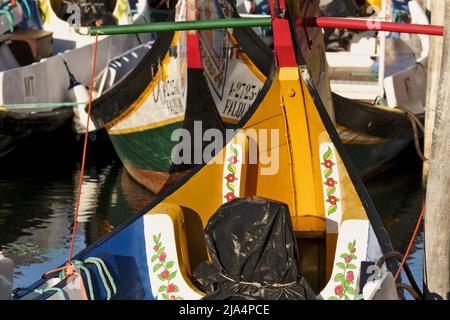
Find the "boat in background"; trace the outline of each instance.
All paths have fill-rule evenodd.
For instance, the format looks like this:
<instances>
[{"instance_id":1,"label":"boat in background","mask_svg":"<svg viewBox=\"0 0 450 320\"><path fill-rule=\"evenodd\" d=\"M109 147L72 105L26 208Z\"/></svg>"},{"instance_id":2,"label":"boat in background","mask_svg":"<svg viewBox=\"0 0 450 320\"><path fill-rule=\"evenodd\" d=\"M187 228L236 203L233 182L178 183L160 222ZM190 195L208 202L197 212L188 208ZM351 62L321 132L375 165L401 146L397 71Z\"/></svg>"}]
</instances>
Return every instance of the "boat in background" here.
<instances>
[{"instance_id":1,"label":"boat in background","mask_svg":"<svg viewBox=\"0 0 450 320\"><path fill-rule=\"evenodd\" d=\"M41 13L42 29L30 28L17 28L11 33L2 34L0 45L0 156L14 149L16 140L39 133L52 132L63 127L66 122L74 118L74 128L77 134L85 133L87 117L85 110L85 104L88 99L88 87L91 76L91 69L85 62L92 62L94 39L86 34L86 28L95 23L126 23L141 22L150 19L147 2L143 0L138 3L139 11L132 17L129 12L128 1L121 0L109 2L114 11L110 12L105 6L105 2L98 2L96 6L98 15L80 20L87 25L74 26L70 25L70 17L65 17L55 10L61 10L61 1L39 1L39 9ZM118 37L99 36L97 57L99 58L95 73L101 79L110 61L130 49L143 44L151 45L152 35L126 35ZM124 64L123 69L131 70L134 64ZM88 1L82 3L86 6L95 4ZM99 94L97 90L93 94ZM92 124L91 130L95 129Z\"/></svg>"},{"instance_id":2,"label":"boat in background","mask_svg":"<svg viewBox=\"0 0 450 320\"><path fill-rule=\"evenodd\" d=\"M173 136L174 132L214 129L224 133L227 128L238 128L240 120L257 97L263 86L265 75L270 72L270 67L273 62L271 51L251 29L235 29L231 32L227 30L206 30L197 37L181 34L176 38L170 32L159 35L153 46L144 56L136 67L100 97L93 101L92 120L97 128L105 127L114 146L123 164L132 177L151 191L157 194L178 180L190 170L194 165L203 163L203 151L206 144L199 145L192 141L191 152L172 154L173 149L183 137ZM168 21L182 21L196 19L196 12L181 10L168 16ZM220 1L224 16L237 16L236 12L228 2ZM198 17L205 19L220 18L213 7L210 11L198 12ZM215 38L215 46L202 46L205 41L209 42ZM209 1L209 5L219 5ZM192 159L191 163L182 159Z\"/></svg>"},{"instance_id":3,"label":"boat in background","mask_svg":"<svg viewBox=\"0 0 450 320\"><path fill-rule=\"evenodd\" d=\"M217 297L252 299L276 296L283 299L325 299L329 300L380 299L399 299L393 273L398 265L389 258L379 266L380 278L369 281L366 276L371 268L393 249L380 218L341 143L336 130L303 62L301 50L297 50L306 30L294 26L306 1L293 2L291 20L276 13L287 8L282 0L271 4L274 35L274 57L277 61L258 96L240 123L241 127L226 139L225 145L205 164L200 165L133 217L74 257L75 273L66 274L64 266L49 273L29 288L19 288L14 291L14 299L56 300L61 299L149 299L184 300ZM216 15L230 4L222 0L206 0L197 2L199 11L216 9ZM203 45L212 49L217 44L211 36ZM257 139L260 132L271 132L268 140ZM183 38L178 30L170 38ZM82 274L89 278L89 286L85 286ZM227 223L226 231L219 228L222 221ZM193 285L194 278L203 288ZM208 252L214 264L208 263ZM316 290L313 294L307 282ZM189 31L193 35L203 31ZM232 252L244 254L240 258ZM179 1L178 8L186 2ZM225 240L234 235L233 241ZM204 240L207 235L207 249Z\"/></svg>"},{"instance_id":4,"label":"boat in background","mask_svg":"<svg viewBox=\"0 0 450 320\"><path fill-rule=\"evenodd\" d=\"M338 30L326 30L325 37L327 52L337 129L362 177L367 179L385 169L394 162L398 154L414 140L418 155L422 157L419 140L423 137L423 130L427 72L427 63L429 47L429 35L399 34L392 33L388 35L384 32L354 32ZM382 1L372 1L363 7L364 13L374 14L384 20L408 23L430 24L425 11L416 0L406 2L384 0ZM338 16L354 16L362 10L356 7L353 1L345 1L346 6L342 6L341 1L329 1L323 8L325 15Z\"/></svg>"}]
</instances>

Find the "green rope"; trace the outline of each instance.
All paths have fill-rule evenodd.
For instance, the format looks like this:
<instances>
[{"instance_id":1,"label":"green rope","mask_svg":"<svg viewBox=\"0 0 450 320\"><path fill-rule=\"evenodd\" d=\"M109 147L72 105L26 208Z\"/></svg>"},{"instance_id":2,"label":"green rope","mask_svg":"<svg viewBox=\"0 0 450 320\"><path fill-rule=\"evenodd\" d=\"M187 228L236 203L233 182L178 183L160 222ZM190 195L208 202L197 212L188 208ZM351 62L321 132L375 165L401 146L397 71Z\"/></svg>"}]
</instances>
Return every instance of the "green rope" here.
<instances>
[{"instance_id":1,"label":"green rope","mask_svg":"<svg viewBox=\"0 0 450 320\"><path fill-rule=\"evenodd\" d=\"M107 282L106 279L108 280L112 288L113 294L117 294L117 288L113 278L106 265L102 259L95 257L90 257L86 259L85 258L85 263L91 263L96 265L98 269L104 286L108 294L109 298L106 299L110 300L111 296L111 290L110 290ZM106 273L106 278L105 276Z\"/></svg>"},{"instance_id":2,"label":"green rope","mask_svg":"<svg viewBox=\"0 0 450 320\"><path fill-rule=\"evenodd\" d=\"M92 280L91 275L89 269L85 266L84 262L76 260L73 260L71 265L83 271L86 275L87 280L88 284L89 294L91 300L95 300L92 283ZM80 276L82 276L81 274L80 272Z\"/></svg>"},{"instance_id":3,"label":"green rope","mask_svg":"<svg viewBox=\"0 0 450 320\"><path fill-rule=\"evenodd\" d=\"M14 31L14 25L15 27L14 20L14 19L9 9L9 8L7 9L0 9L0 14L5 14L8 20L9 26L9 31L12 32Z\"/></svg>"},{"instance_id":4,"label":"green rope","mask_svg":"<svg viewBox=\"0 0 450 320\"><path fill-rule=\"evenodd\" d=\"M86 261L72 260L71 265L81 271L85 273L88 284L89 295L91 300L95 300L93 287L91 273L89 269L85 264L93 264L97 267L101 280L106 291L107 296L107 300L111 300L112 294L117 294L117 288L113 278L106 265L102 259L95 257L90 257L84 260ZM61 300L66 300L63 290L59 288L53 287L42 289L35 289L23 288L19 289L31 292L35 292L41 294L51 291L56 291L60 296ZM58 277L62 282L66 277L65 270L63 270L59 273ZM81 272L79 272L81 277ZM111 285L110 289L109 283Z\"/></svg>"},{"instance_id":5,"label":"green rope","mask_svg":"<svg viewBox=\"0 0 450 320\"><path fill-rule=\"evenodd\" d=\"M27 1L28 0L23 0L23 3L20 2L20 0L16 0L18 1L16 2L20 8L24 15L25 20L29 19L31 16L31 10ZM25 6L27 12L25 13L23 9L23 6Z\"/></svg>"},{"instance_id":6,"label":"green rope","mask_svg":"<svg viewBox=\"0 0 450 320\"><path fill-rule=\"evenodd\" d=\"M195 30L231 28L238 28L253 27L272 26L272 17L263 17L261 18L231 18L206 20L163 22L153 22L149 24L110 25L108 26L94 27L90 27L89 31L90 35L111 35L155 32L172 31Z\"/></svg>"}]
</instances>

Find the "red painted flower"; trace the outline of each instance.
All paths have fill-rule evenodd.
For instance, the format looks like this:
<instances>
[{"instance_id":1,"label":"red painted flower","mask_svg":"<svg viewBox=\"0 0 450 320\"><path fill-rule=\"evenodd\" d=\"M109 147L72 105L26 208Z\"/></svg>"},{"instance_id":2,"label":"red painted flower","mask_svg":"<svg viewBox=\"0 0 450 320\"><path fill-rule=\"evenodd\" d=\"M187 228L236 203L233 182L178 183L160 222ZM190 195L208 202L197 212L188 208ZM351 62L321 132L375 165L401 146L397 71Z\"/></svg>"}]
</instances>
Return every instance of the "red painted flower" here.
<instances>
[{"instance_id":1,"label":"red painted flower","mask_svg":"<svg viewBox=\"0 0 450 320\"><path fill-rule=\"evenodd\" d=\"M172 295L171 297L170 295L170 300L176 300L176 297Z\"/></svg>"},{"instance_id":2,"label":"red painted flower","mask_svg":"<svg viewBox=\"0 0 450 320\"><path fill-rule=\"evenodd\" d=\"M335 180L332 178L328 178L326 182L326 185L329 187L334 187L335 183Z\"/></svg>"},{"instance_id":3,"label":"red painted flower","mask_svg":"<svg viewBox=\"0 0 450 320\"><path fill-rule=\"evenodd\" d=\"M228 182L231 183L235 181L235 175L230 173L231 174L229 174L225 177Z\"/></svg>"},{"instance_id":4,"label":"red painted flower","mask_svg":"<svg viewBox=\"0 0 450 320\"><path fill-rule=\"evenodd\" d=\"M169 271L168 270L164 270L160 275L161 275L161 277L165 279L168 278L169 274Z\"/></svg>"},{"instance_id":5,"label":"red painted flower","mask_svg":"<svg viewBox=\"0 0 450 320\"><path fill-rule=\"evenodd\" d=\"M227 201L231 201L236 198L235 194L232 192L230 192L226 194L226 197Z\"/></svg>"},{"instance_id":6,"label":"red painted flower","mask_svg":"<svg viewBox=\"0 0 450 320\"><path fill-rule=\"evenodd\" d=\"M237 157L235 156L231 156L229 160L230 164L234 165L235 164L237 163Z\"/></svg>"},{"instance_id":7,"label":"red painted flower","mask_svg":"<svg viewBox=\"0 0 450 320\"><path fill-rule=\"evenodd\" d=\"M174 292L176 288L177 287L173 284L169 284L167 287L167 291L170 292Z\"/></svg>"},{"instance_id":8,"label":"red painted flower","mask_svg":"<svg viewBox=\"0 0 450 320\"><path fill-rule=\"evenodd\" d=\"M346 280L353 281L354 279L354 275L353 271L348 271L347 274L346 278L348 279Z\"/></svg>"},{"instance_id":9,"label":"red painted flower","mask_svg":"<svg viewBox=\"0 0 450 320\"><path fill-rule=\"evenodd\" d=\"M164 252L162 252L159 257L160 262L161 261L165 261L166 257L166 253Z\"/></svg>"},{"instance_id":10,"label":"red painted flower","mask_svg":"<svg viewBox=\"0 0 450 320\"><path fill-rule=\"evenodd\" d=\"M327 160L324 162L324 166L329 169L332 168L332 167L334 164L331 160Z\"/></svg>"},{"instance_id":11,"label":"red painted flower","mask_svg":"<svg viewBox=\"0 0 450 320\"><path fill-rule=\"evenodd\" d=\"M335 205L337 202L337 198L335 196L331 195L328 199L328 201L331 205Z\"/></svg>"},{"instance_id":12,"label":"red painted flower","mask_svg":"<svg viewBox=\"0 0 450 320\"><path fill-rule=\"evenodd\" d=\"M337 296L341 296L343 293L343 289L341 285L337 285L339 286L336 286L334 291Z\"/></svg>"},{"instance_id":13,"label":"red painted flower","mask_svg":"<svg viewBox=\"0 0 450 320\"><path fill-rule=\"evenodd\" d=\"M344 259L346 263L350 263L352 260L351 256L347 256L345 257L344 258Z\"/></svg>"},{"instance_id":14,"label":"red painted flower","mask_svg":"<svg viewBox=\"0 0 450 320\"><path fill-rule=\"evenodd\" d=\"M159 249L160 248L156 245L153 247L154 251L158 251Z\"/></svg>"},{"instance_id":15,"label":"red painted flower","mask_svg":"<svg viewBox=\"0 0 450 320\"><path fill-rule=\"evenodd\" d=\"M353 253L355 253L356 249L355 247L350 251Z\"/></svg>"}]
</instances>

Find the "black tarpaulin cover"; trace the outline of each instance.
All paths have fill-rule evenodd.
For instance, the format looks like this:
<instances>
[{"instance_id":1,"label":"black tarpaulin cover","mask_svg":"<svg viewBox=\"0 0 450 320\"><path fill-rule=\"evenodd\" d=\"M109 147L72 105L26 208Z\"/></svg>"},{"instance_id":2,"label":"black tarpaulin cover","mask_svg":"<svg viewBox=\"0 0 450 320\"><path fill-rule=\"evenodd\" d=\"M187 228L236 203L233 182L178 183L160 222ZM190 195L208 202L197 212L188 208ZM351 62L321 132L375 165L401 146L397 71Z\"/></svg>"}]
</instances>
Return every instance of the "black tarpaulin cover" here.
<instances>
[{"instance_id":1,"label":"black tarpaulin cover","mask_svg":"<svg viewBox=\"0 0 450 320\"><path fill-rule=\"evenodd\" d=\"M236 199L221 206L210 219L205 230L206 244L212 261L203 262L195 270L193 275L203 291L207 293L206 299L295 299L306 300L315 299L315 295L306 280L298 274L298 249L290 217L288 206L282 203L256 197Z\"/></svg>"}]
</instances>

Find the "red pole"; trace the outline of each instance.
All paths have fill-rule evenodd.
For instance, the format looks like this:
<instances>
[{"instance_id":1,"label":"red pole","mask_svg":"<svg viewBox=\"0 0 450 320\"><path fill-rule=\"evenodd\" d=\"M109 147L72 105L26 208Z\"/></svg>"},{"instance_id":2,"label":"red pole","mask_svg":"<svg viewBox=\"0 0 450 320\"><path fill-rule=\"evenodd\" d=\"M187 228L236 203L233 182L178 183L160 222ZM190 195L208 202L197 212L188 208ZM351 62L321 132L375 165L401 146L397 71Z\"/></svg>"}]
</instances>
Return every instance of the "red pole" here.
<instances>
[{"instance_id":1,"label":"red pole","mask_svg":"<svg viewBox=\"0 0 450 320\"><path fill-rule=\"evenodd\" d=\"M316 18L307 18L303 20L299 19L297 21L297 25L309 27L334 28L345 29L370 30L405 33L424 34L440 36L444 36L444 27L440 26L413 24L406 24L378 21L379 20L365 19L342 18L322 17Z\"/></svg>"}]
</instances>

